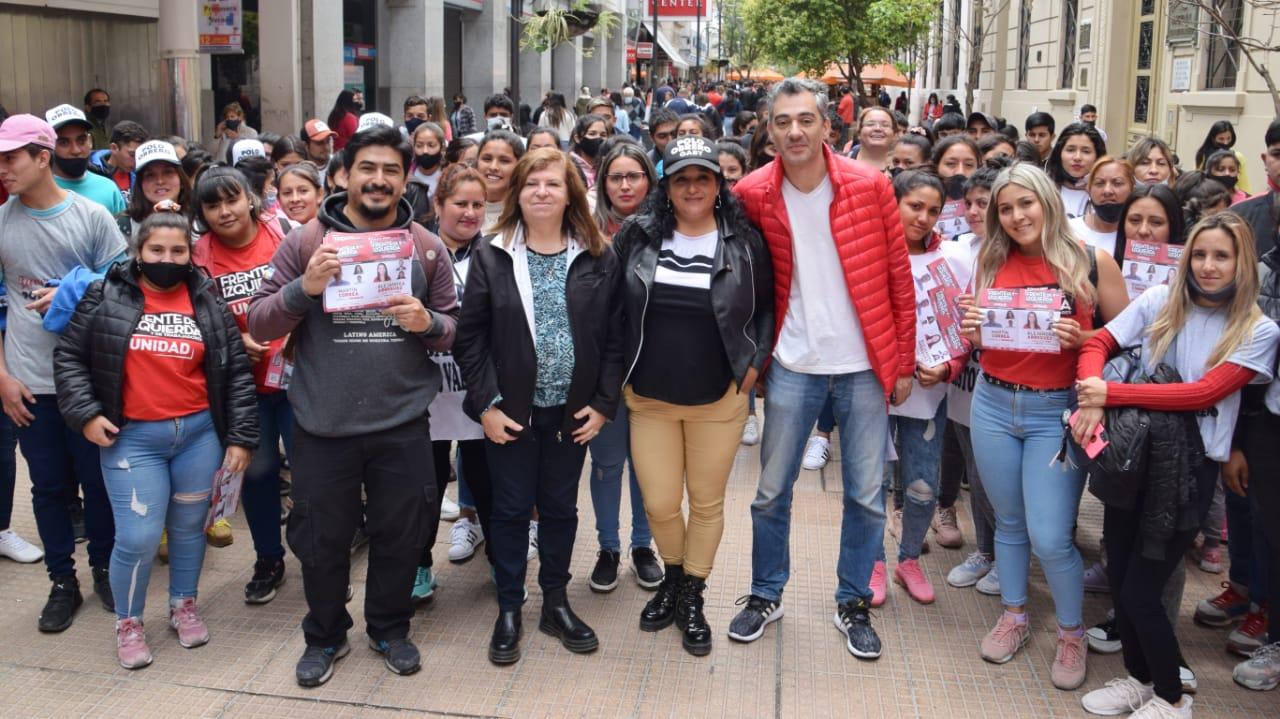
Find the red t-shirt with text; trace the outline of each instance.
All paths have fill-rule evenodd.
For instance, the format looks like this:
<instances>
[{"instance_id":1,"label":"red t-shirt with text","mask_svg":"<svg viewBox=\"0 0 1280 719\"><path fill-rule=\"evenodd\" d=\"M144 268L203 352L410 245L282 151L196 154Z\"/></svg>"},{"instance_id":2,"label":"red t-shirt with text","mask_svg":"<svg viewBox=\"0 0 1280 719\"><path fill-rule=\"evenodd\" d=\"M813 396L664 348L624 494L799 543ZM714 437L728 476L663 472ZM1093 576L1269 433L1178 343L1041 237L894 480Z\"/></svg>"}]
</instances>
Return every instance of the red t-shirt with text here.
<instances>
[{"instance_id":1,"label":"red t-shirt with text","mask_svg":"<svg viewBox=\"0 0 1280 719\"><path fill-rule=\"evenodd\" d=\"M142 285L145 300L143 314L129 341L124 367L123 406L126 419L142 421L158 421L183 417L209 408L207 384L204 368L205 344L195 319L188 288L185 283L170 291L157 291Z\"/></svg>"},{"instance_id":2,"label":"red t-shirt with text","mask_svg":"<svg viewBox=\"0 0 1280 719\"><path fill-rule=\"evenodd\" d=\"M208 237L208 259L207 268L242 333L248 333L247 316L251 299L262 283L278 244L267 226L259 222L258 232L253 241L243 247L235 248L229 247L213 237ZM253 367L258 393L271 393L279 390L265 385L270 356L282 350L284 343L282 338L268 344L270 350Z\"/></svg>"}]
</instances>

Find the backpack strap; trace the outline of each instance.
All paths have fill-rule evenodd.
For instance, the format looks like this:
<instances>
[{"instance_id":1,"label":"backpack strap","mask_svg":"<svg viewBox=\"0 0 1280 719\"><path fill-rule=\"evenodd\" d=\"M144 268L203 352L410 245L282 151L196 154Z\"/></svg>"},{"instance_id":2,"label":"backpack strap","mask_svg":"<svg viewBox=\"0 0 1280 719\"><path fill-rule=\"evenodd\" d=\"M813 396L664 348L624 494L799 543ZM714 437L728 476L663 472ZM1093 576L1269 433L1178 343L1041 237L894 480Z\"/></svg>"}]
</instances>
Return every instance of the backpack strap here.
<instances>
[{"instance_id":1,"label":"backpack strap","mask_svg":"<svg viewBox=\"0 0 1280 719\"><path fill-rule=\"evenodd\" d=\"M1099 277L1096 251L1094 247L1086 244L1085 249L1089 260L1090 266L1088 277L1089 282L1096 290L1098 286ZM1100 311L1100 302L1095 302L1092 319L1093 329L1101 329L1105 324Z\"/></svg>"},{"instance_id":2,"label":"backpack strap","mask_svg":"<svg viewBox=\"0 0 1280 719\"><path fill-rule=\"evenodd\" d=\"M132 219L127 215L120 215L115 218L119 230L126 240L130 239L132 234Z\"/></svg>"}]
</instances>

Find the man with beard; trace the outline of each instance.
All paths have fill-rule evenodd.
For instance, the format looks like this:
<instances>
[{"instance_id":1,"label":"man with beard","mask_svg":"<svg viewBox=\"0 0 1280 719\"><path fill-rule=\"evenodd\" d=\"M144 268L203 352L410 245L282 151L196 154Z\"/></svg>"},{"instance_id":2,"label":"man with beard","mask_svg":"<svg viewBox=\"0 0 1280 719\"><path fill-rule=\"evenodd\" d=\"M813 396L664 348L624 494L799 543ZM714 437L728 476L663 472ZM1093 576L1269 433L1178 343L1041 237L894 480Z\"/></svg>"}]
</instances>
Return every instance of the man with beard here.
<instances>
[{"instance_id":1,"label":"man with beard","mask_svg":"<svg viewBox=\"0 0 1280 719\"><path fill-rule=\"evenodd\" d=\"M249 333L263 343L289 334L296 364L288 391L296 420L292 461L294 508L288 522L288 543L301 564L308 612L302 624L307 647L296 667L296 679L301 686L317 686L330 679L335 661L348 654L347 632L354 624L345 607L352 538L361 519L361 490L368 499L364 512L370 542L365 613L369 645L395 674L410 674L420 669L420 653L408 637L413 608L411 593L435 492L427 409L441 385L441 374L430 354L451 349L458 310L449 253L439 238L412 221L412 208L402 199L412 150L393 127L375 127L353 134L343 153L349 189L326 198L317 218L291 233L278 249L249 311ZM385 309L327 312L320 297L342 268L332 234L396 235L415 244L410 271L412 293L391 298Z\"/></svg>"},{"instance_id":2,"label":"man with beard","mask_svg":"<svg viewBox=\"0 0 1280 719\"><path fill-rule=\"evenodd\" d=\"M63 189L72 191L102 205L114 216L124 213L126 207L123 196L114 182L106 177L88 171L93 145L92 131L94 127L82 111L68 104L62 104L45 112L46 121L54 128L57 138L53 161L54 182Z\"/></svg>"}]
</instances>

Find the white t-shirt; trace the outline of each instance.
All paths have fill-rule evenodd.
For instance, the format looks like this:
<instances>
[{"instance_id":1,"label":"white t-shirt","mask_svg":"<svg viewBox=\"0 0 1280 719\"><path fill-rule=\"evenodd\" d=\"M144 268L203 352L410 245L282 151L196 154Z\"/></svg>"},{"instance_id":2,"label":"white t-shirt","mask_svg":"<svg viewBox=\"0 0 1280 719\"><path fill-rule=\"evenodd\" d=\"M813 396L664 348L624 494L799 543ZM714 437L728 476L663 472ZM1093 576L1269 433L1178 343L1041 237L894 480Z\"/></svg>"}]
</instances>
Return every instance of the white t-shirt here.
<instances>
[{"instance_id":1,"label":"white t-shirt","mask_svg":"<svg viewBox=\"0 0 1280 719\"><path fill-rule=\"evenodd\" d=\"M1185 323L1160 361L1175 368L1187 384L1197 381L1207 373L1206 363L1225 327L1227 316L1226 308L1208 309L1192 304ZM1146 329L1155 321L1169 294L1168 285L1156 285L1143 293L1105 327L1122 348L1142 343L1144 361L1148 371L1154 368ZM1272 320L1262 316L1254 326L1251 338L1242 343L1226 361L1256 371L1253 384L1265 384L1271 381L1275 368L1280 330ZM1232 437L1239 411L1241 397L1238 391L1216 403L1216 416L1199 416L1198 422L1208 458L1223 463L1229 458Z\"/></svg>"},{"instance_id":2,"label":"white t-shirt","mask_svg":"<svg viewBox=\"0 0 1280 719\"><path fill-rule=\"evenodd\" d=\"M949 383L943 382L925 389L917 380L913 380L913 388L907 400L900 405L889 407L889 414L919 419L933 419L937 413L939 405L947 397ZM909 256L914 277L930 276L928 266L939 259L945 259L962 286L968 283L964 265L968 254L965 248L958 243L944 240L935 250ZM928 332L937 333L937 325L927 326L921 324L921 315L917 312L916 335ZM917 281L916 286L916 301L919 302L927 297L928 291L934 288L932 284L922 287Z\"/></svg>"},{"instance_id":3,"label":"white t-shirt","mask_svg":"<svg viewBox=\"0 0 1280 719\"><path fill-rule=\"evenodd\" d=\"M1069 227L1075 236L1089 246L1103 250L1114 257L1117 232L1113 231L1108 233L1097 232L1088 226L1083 215L1069 220Z\"/></svg>"},{"instance_id":4,"label":"white t-shirt","mask_svg":"<svg viewBox=\"0 0 1280 719\"><path fill-rule=\"evenodd\" d=\"M831 232L829 214L834 193L828 177L810 193L802 193L784 178L782 192L793 237L793 268L788 307L774 352L777 361L791 371L806 374L838 375L867 370L871 367L861 326L850 296L840 257Z\"/></svg>"},{"instance_id":5,"label":"white t-shirt","mask_svg":"<svg viewBox=\"0 0 1280 719\"><path fill-rule=\"evenodd\" d=\"M466 388L461 372L451 352L431 352L431 359L439 366L442 377L442 386L429 407L432 440L471 440L484 438L483 427L466 415L462 407L466 392ZM453 263L455 289L460 305L464 297L464 290L472 252L475 248L468 248L468 253ZM482 241L477 239L472 242Z\"/></svg>"},{"instance_id":6,"label":"white t-shirt","mask_svg":"<svg viewBox=\"0 0 1280 719\"><path fill-rule=\"evenodd\" d=\"M443 170L438 170L431 174L425 174L419 170L415 170L414 177L425 183L429 191L429 197L434 200L439 181L443 174Z\"/></svg>"},{"instance_id":7,"label":"white t-shirt","mask_svg":"<svg viewBox=\"0 0 1280 719\"><path fill-rule=\"evenodd\" d=\"M1083 215L1090 200L1088 192L1084 190L1063 186L1059 186L1060 193L1068 219L1078 217Z\"/></svg>"}]
</instances>

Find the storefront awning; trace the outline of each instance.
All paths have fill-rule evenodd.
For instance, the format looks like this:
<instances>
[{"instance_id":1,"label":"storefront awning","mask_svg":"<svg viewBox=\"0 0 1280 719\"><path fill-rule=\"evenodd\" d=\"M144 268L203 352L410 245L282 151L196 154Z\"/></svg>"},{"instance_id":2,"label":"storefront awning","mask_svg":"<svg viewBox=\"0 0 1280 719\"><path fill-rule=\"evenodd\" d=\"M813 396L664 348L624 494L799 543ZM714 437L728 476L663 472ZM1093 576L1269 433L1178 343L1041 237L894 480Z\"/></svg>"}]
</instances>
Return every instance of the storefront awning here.
<instances>
[{"instance_id":1,"label":"storefront awning","mask_svg":"<svg viewBox=\"0 0 1280 719\"><path fill-rule=\"evenodd\" d=\"M657 37L659 46L670 59L671 63L679 69L684 70L689 69L691 64L687 59L682 56L675 43L665 31L659 29Z\"/></svg>"}]
</instances>

